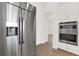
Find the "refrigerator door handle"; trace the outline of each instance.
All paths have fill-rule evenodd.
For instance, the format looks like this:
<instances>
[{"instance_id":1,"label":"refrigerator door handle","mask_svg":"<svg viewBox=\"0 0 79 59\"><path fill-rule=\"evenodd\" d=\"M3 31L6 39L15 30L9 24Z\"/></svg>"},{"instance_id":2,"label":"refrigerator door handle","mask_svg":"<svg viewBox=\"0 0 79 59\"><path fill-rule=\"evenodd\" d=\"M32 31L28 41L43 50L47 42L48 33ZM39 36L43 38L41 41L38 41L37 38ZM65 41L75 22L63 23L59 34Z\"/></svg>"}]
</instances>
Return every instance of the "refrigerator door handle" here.
<instances>
[{"instance_id":1,"label":"refrigerator door handle","mask_svg":"<svg viewBox=\"0 0 79 59\"><path fill-rule=\"evenodd\" d=\"M21 20L19 16L19 44L23 44L24 43L23 38L23 17ZM22 31L22 32L21 33L21 31Z\"/></svg>"},{"instance_id":2,"label":"refrigerator door handle","mask_svg":"<svg viewBox=\"0 0 79 59\"><path fill-rule=\"evenodd\" d=\"M22 20L22 44L24 44L23 35L23 17Z\"/></svg>"},{"instance_id":3,"label":"refrigerator door handle","mask_svg":"<svg viewBox=\"0 0 79 59\"><path fill-rule=\"evenodd\" d=\"M20 40L21 42L20 37L20 16L19 18L19 44L21 44L21 43Z\"/></svg>"}]
</instances>

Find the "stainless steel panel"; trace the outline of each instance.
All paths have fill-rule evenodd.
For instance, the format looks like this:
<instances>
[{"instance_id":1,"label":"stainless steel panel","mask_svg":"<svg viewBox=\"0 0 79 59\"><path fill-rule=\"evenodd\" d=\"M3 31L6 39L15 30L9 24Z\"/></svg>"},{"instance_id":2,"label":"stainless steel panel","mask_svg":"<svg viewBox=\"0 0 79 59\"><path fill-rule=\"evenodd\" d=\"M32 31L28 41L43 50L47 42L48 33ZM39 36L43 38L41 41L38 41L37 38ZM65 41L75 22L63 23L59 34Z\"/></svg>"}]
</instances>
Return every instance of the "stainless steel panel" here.
<instances>
[{"instance_id":1,"label":"stainless steel panel","mask_svg":"<svg viewBox=\"0 0 79 59\"><path fill-rule=\"evenodd\" d=\"M4 2L0 2L0 56L4 56L4 53L6 48L4 42L5 44L5 26L6 22L5 24L6 20L6 4Z\"/></svg>"},{"instance_id":2,"label":"stainless steel panel","mask_svg":"<svg viewBox=\"0 0 79 59\"><path fill-rule=\"evenodd\" d=\"M36 8L32 5L28 3L27 2L27 6L26 9L31 12L34 13L36 12Z\"/></svg>"},{"instance_id":3,"label":"stainless steel panel","mask_svg":"<svg viewBox=\"0 0 79 59\"><path fill-rule=\"evenodd\" d=\"M0 1L0 57L2 54L2 25L3 27L2 22L3 22L2 19L2 3Z\"/></svg>"},{"instance_id":4,"label":"stainless steel panel","mask_svg":"<svg viewBox=\"0 0 79 59\"><path fill-rule=\"evenodd\" d=\"M17 56L17 50L18 52L17 48L18 40L17 36L8 36L10 37L6 37L6 52L7 50L6 55L9 56ZM17 23L18 16L18 12L19 8L10 4L6 3L7 5L7 14L6 26L11 27L16 27L18 25L15 25L15 24L11 26L9 25L7 25L7 22L13 23Z\"/></svg>"},{"instance_id":5,"label":"stainless steel panel","mask_svg":"<svg viewBox=\"0 0 79 59\"><path fill-rule=\"evenodd\" d=\"M77 34L78 33L77 29L60 29L59 32L63 34Z\"/></svg>"},{"instance_id":6,"label":"stainless steel panel","mask_svg":"<svg viewBox=\"0 0 79 59\"><path fill-rule=\"evenodd\" d=\"M16 55L31 56L31 55L34 55L34 50L36 50L34 49L35 48L35 43L36 43L36 34L35 34L36 21L34 19L35 19L35 12L36 10L35 10L35 7L32 7L32 5L30 5L31 7L28 7L28 10L29 12L26 11L23 9L17 7L11 4L6 3L7 5L6 6L8 6L7 10L5 9L3 10L1 7L3 7L1 6L0 8L0 15L1 17L0 17L0 24L2 24L0 25L0 37L1 39L0 40L1 43L0 43L0 48L1 50L0 50L0 55L4 55L2 54L4 52L4 53L6 56L16 56ZM8 37L7 38L6 37L5 38L3 36L7 36L5 35L5 29L7 28L4 25L6 25L6 21L9 21L9 22L16 22L17 23L17 21L19 21L20 20L20 33L19 33L20 34L20 39L21 39L21 41L20 40L21 44L19 44L18 40L19 41L19 36L18 37ZM21 7L26 8L26 3L23 5L23 3L22 3ZM1 15L2 14L3 14L2 11L6 10L6 12L5 15L3 16L3 15ZM3 19L1 19L2 18L4 17L4 19L8 19L4 22L2 21ZM12 3L16 5L19 6L19 4L16 3ZM7 15L5 18L4 16ZM21 14L21 11L22 11L22 14ZM2 40L2 39L5 39L5 40ZM9 10L8 8L10 8ZM33 14L32 12L34 12ZM24 43L22 41L24 41ZM4 34L3 31L4 31ZM30 12L30 11L32 11ZM19 18L21 18L19 19ZM24 21L22 22L22 21ZM23 26L22 25L23 24ZM24 35L22 36L22 35ZM21 3L21 2L20 2ZM1 4L1 3L0 4ZM14 12L15 11L15 12ZM7 14L6 14L7 13ZM5 28L4 28L5 27ZM3 30L4 29L4 30ZM23 31L23 32L22 32ZM4 49L3 49L4 48Z\"/></svg>"},{"instance_id":7,"label":"stainless steel panel","mask_svg":"<svg viewBox=\"0 0 79 59\"><path fill-rule=\"evenodd\" d=\"M9 2L9 3L19 7L20 6L20 2Z\"/></svg>"},{"instance_id":8,"label":"stainless steel panel","mask_svg":"<svg viewBox=\"0 0 79 59\"><path fill-rule=\"evenodd\" d=\"M63 26L75 25L77 25L78 22L76 21L71 21L67 22L61 22L60 25Z\"/></svg>"},{"instance_id":9,"label":"stainless steel panel","mask_svg":"<svg viewBox=\"0 0 79 59\"><path fill-rule=\"evenodd\" d=\"M12 2L10 3L9 1L8 3L20 8L25 9L26 9L27 3L28 2Z\"/></svg>"},{"instance_id":10,"label":"stainless steel panel","mask_svg":"<svg viewBox=\"0 0 79 59\"><path fill-rule=\"evenodd\" d=\"M6 38L7 42L7 56L16 56L17 54L17 46L16 48L17 44L17 37L15 36L11 36Z\"/></svg>"},{"instance_id":11,"label":"stainless steel panel","mask_svg":"<svg viewBox=\"0 0 79 59\"><path fill-rule=\"evenodd\" d=\"M23 15L25 12L25 17L23 19L23 39L24 43L22 47L23 48L22 51L22 55L25 56L29 56L34 55L34 45L32 44L35 44L36 40L35 42L34 36L35 32L34 34L34 25L33 27L34 23L34 18L35 14L33 14L33 13L22 10L24 12Z\"/></svg>"},{"instance_id":12,"label":"stainless steel panel","mask_svg":"<svg viewBox=\"0 0 79 59\"><path fill-rule=\"evenodd\" d=\"M36 50L36 7L35 9L34 19L33 28L33 41L32 39L33 45L33 55L36 55L34 54Z\"/></svg>"},{"instance_id":13,"label":"stainless steel panel","mask_svg":"<svg viewBox=\"0 0 79 59\"><path fill-rule=\"evenodd\" d=\"M60 42L67 43L74 45L77 45L77 43L69 41L64 40L60 40Z\"/></svg>"},{"instance_id":14,"label":"stainless steel panel","mask_svg":"<svg viewBox=\"0 0 79 59\"><path fill-rule=\"evenodd\" d=\"M20 7L24 9L26 9L27 3L28 2L20 2Z\"/></svg>"}]
</instances>

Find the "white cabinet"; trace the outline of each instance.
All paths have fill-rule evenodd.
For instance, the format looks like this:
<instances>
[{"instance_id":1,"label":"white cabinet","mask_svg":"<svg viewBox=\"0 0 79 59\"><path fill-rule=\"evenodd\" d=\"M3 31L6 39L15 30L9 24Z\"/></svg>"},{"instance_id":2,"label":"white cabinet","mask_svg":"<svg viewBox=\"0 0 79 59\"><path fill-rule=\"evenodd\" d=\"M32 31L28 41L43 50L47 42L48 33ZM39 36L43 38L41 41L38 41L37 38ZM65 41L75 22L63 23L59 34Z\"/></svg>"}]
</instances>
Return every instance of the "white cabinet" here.
<instances>
[{"instance_id":1,"label":"white cabinet","mask_svg":"<svg viewBox=\"0 0 79 59\"><path fill-rule=\"evenodd\" d=\"M59 20L65 20L74 19L78 19L79 17L79 6L78 8L79 4L77 3L65 3L59 6L58 7L58 16L57 16Z\"/></svg>"},{"instance_id":2,"label":"white cabinet","mask_svg":"<svg viewBox=\"0 0 79 59\"><path fill-rule=\"evenodd\" d=\"M57 16L59 20L62 19L64 20L67 19L68 15L68 10L66 6L60 6L62 7L58 7L58 16Z\"/></svg>"}]
</instances>

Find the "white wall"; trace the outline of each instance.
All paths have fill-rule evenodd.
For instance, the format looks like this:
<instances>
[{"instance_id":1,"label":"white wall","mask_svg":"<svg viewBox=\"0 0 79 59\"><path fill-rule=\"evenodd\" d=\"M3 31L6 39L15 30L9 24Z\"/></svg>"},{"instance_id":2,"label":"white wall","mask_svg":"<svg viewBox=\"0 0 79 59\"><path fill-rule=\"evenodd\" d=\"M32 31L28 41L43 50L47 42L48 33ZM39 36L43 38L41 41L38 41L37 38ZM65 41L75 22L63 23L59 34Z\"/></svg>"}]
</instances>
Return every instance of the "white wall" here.
<instances>
[{"instance_id":1,"label":"white wall","mask_svg":"<svg viewBox=\"0 0 79 59\"><path fill-rule=\"evenodd\" d=\"M52 2L44 2L46 3L42 2L43 3L39 2L34 2L36 3L30 3L36 6L37 8L36 22L36 27L37 33L36 31L37 37L37 41L36 39L37 43L36 41L37 45L41 43L47 42L48 40L48 34L54 34L53 37L53 41L52 39L53 44L53 48L57 48L57 44L58 40L55 39L58 39L58 33L55 33L58 31L57 27L58 29L57 25L58 26L56 19L57 21L57 3L55 2L56 3Z\"/></svg>"},{"instance_id":2,"label":"white wall","mask_svg":"<svg viewBox=\"0 0 79 59\"><path fill-rule=\"evenodd\" d=\"M48 21L48 34L52 34L53 36L52 41L51 39L52 43L52 47L56 49L57 49L58 37L58 32L57 34L58 30L58 26L57 15L58 15L57 12L58 12L57 7L57 5L58 7L57 2L47 2L45 8L46 17L48 18L46 18Z\"/></svg>"},{"instance_id":3,"label":"white wall","mask_svg":"<svg viewBox=\"0 0 79 59\"><path fill-rule=\"evenodd\" d=\"M29 2L33 5L36 6L36 45L47 42L48 40L48 26L47 19L46 21L44 14L45 16L44 10L45 12L44 7L45 4L40 2Z\"/></svg>"}]
</instances>

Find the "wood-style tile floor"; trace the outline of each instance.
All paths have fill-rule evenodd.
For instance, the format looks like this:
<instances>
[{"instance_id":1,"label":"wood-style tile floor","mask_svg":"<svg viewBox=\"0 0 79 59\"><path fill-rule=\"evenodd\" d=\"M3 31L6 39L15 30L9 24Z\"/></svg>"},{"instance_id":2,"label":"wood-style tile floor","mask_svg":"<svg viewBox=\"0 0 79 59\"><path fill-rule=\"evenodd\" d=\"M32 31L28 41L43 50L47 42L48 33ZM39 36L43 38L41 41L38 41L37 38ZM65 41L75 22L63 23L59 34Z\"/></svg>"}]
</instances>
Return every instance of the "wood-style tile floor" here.
<instances>
[{"instance_id":1,"label":"wood-style tile floor","mask_svg":"<svg viewBox=\"0 0 79 59\"><path fill-rule=\"evenodd\" d=\"M57 49L54 49L50 48L48 43L44 43L46 44L41 44L36 47L36 53L35 51L36 56L76 56L76 55L66 51L59 49L55 50Z\"/></svg>"}]
</instances>

